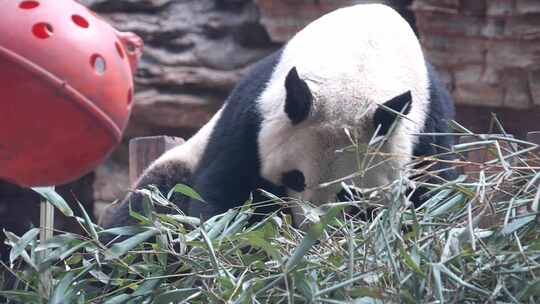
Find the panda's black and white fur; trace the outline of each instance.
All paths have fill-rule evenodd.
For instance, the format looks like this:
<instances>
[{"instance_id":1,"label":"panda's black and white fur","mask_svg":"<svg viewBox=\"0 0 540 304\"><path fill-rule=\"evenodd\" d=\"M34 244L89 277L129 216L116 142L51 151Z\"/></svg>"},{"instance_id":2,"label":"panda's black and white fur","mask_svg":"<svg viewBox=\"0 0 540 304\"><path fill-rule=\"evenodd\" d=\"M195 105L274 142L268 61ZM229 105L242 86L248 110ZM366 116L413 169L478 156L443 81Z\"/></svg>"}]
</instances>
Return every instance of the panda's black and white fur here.
<instances>
[{"instance_id":1,"label":"panda's black and white fur","mask_svg":"<svg viewBox=\"0 0 540 304\"><path fill-rule=\"evenodd\" d=\"M206 218L243 204L255 190L261 188L276 194L296 197L315 203L331 201L338 190L337 186L318 187L323 183L349 175L358 168L356 157L353 153L336 155L335 151L350 144L343 129L348 128L357 130L361 141L368 143L378 124L384 133L394 121L395 115L378 105L384 104L398 112L402 111L407 117L399 120L381 151L385 155L393 155L354 182L366 188L387 184L399 176L401 168L407 165L413 157L440 153L452 143L448 137L418 136L414 134L446 132L448 120L453 117L453 107L450 97L423 56L418 40L409 25L392 9L383 5L367 4L340 9L321 17L300 31L280 50L262 60L240 81L223 106L203 128L185 143L167 152L150 166L137 183L137 188L155 184L165 193L178 183L186 183L198 191L207 202L189 204L187 198L175 197L176 203L190 215ZM130 194L124 203L116 210L115 223L104 223L104 227L125 224L128 220L127 202L131 200L133 208L137 208L140 194Z\"/></svg>"}]
</instances>

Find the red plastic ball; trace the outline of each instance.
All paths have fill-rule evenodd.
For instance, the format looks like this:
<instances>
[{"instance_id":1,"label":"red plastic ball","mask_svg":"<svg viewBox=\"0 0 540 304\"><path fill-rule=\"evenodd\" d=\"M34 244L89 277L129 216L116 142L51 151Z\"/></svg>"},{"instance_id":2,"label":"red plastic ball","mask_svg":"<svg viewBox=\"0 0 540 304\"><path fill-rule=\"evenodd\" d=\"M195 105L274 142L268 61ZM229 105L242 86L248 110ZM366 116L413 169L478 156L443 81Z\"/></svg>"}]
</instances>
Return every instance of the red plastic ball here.
<instances>
[{"instance_id":1,"label":"red plastic ball","mask_svg":"<svg viewBox=\"0 0 540 304\"><path fill-rule=\"evenodd\" d=\"M0 178L27 186L59 184L70 181L90 171L101 162L120 141L131 110L133 94L133 74L142 50L142 40L134 34L117 32L105 21L83 6L74 1L44 0L14 0L3 3L0 14Z\"/></svg>"}]
</instances>

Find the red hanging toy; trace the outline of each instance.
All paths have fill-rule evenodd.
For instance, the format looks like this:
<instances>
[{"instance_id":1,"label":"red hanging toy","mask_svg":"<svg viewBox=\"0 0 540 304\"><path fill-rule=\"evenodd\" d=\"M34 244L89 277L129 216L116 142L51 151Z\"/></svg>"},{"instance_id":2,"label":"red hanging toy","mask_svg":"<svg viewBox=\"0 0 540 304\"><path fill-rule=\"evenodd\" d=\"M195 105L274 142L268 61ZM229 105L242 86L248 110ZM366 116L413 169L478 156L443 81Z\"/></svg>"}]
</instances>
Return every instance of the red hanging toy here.
<instances>
[{"instance_id":1,"label":"red hanging toy","mask_svg":"<svg viewBox=\"0 0 540 304\"><path fill-rule=\"evenodd\" d=\"M91 170L100 163L119 142L129 117L133 96L133 74L142 50L142 40L134 34L117 32L107 23L85 7L72 0L47 0L33 1L11 0L3 2L0 12L0 178L27 186L60 184L74 179Z\"/></svg>"}]
</instances>

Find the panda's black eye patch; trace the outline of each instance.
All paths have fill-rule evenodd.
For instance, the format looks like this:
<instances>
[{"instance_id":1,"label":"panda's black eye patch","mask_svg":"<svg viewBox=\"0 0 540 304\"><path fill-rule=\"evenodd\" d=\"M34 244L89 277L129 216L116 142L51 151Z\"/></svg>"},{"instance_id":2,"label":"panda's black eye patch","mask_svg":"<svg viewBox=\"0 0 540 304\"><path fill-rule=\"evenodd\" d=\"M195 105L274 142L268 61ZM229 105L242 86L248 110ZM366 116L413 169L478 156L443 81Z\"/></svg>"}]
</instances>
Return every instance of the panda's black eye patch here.
<instances>
[{"instance_id":1,"label":"panda's black eye patch","mask_svg":"<svg viewBox=\"0 0 540 304\"><path fill-rule=\"evenodd\" d=\"M395 97L388 101L383 104L387 108L379 107L375 112L373 119L374 128L376 128L380 125L379 133L377 134L383 136L387 134L393 124L398 117L398 115L393 112L403 113L401 114L406 115L410 112L412 100L412 96L410 91L409 91ZM389 111L387 107L393 111Z\"/></svg>"},{"instance_id":2,"label":"panda's black eye patch","mask_svg":"<svg viewBox=\"0 0 540 304\"><path fill-rule=\"evenodd\" d=\"M304 191L306 187L304 174L301 171L297 170L294 170L283 173L282 177L282 181L283 185L295 191L300 192Z\"/></svg>"}]
</instances>

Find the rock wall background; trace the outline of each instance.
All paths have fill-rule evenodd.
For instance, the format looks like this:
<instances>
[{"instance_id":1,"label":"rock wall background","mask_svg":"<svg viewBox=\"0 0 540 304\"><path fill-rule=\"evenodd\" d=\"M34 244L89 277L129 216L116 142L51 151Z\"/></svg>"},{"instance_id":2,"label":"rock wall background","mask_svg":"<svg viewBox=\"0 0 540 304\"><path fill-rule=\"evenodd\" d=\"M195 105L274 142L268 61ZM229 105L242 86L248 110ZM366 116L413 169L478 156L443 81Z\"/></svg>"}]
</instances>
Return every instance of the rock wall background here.
<instances>
[{"instance_id":1,"label":"rock wall background","mask_svg":"<svg viewBox=\"0 0 540 304\"><path fill-rule=\"evenodd\" d=\"M456 102L463 104L520 109L530 109L540 106L540 0L514 0L468 1L446 0L442 1L424 0L416 0L412 7L416 16L416 24L421 34L423 46L430 56L433 63L443 71L447 85L451 88Z\"/></svg>"}]
</instances>

